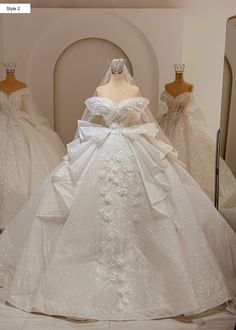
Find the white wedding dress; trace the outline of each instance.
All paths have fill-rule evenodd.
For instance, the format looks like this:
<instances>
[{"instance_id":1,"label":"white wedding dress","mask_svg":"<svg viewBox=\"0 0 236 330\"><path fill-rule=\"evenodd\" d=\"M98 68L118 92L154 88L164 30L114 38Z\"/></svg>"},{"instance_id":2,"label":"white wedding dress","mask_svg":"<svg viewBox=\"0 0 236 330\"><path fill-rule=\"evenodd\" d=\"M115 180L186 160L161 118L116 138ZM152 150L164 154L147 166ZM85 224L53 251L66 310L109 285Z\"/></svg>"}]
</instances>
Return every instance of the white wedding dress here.
<instances>
[{"instance_id":1,"label":"white wedding dress","mask_svg":"<svg viewBox=\"0 0 236 330\"><path fill-rule=\"evenodd\" d=\"M236 290L236 235L214 207L209 199L177 160L176 154L172 147L155 138L157 131L156 123L144 123L143 116L149 101L143 97L130 98L116 104L104 97L93 96L85 101L92 118L90 122L79 120L78 125L79 138L67 145L68 153L64 160L41 185L24 207L3 233L0 242L0 284L9 289L7 302L25 311L36 311L51 315L102 320L138 320L168 317L189 313L196 314L219 305L234 297ZM97 118L102 118L104 124L100 125L93 122Z\"/></svg>"},{"instance_id":2,"label":"white wedding dress","mask_svg":"<svg viewBox=\"0 0 236 330\"><path fill-rule=\"evenodd\" d=\"M201 111L195 102L194 97L192 92L186 92L174 97L165 90L161 95L161 102L158 117L158 121L164 133L169 139L171 143L178 152L179 159L185 164L188 171L210 198L214 200L215 161L215 141L209 133ZM230 214L232 219L231 224L236 231L236 179L223 159L220 159L220 181L219 192L220 208L222 213Z\"/></svg>"},{"instance_id":3,"label":"white wedding dress","mask_svg":"<svg viewBox=\"0 0 236 330\"><path fill-rule=\"evenodd\" d=\"M65 153L65 149L57 134L50 129L46 121L36 109L28 88L23 88L15 91L8 95L0 90L0 160L1 164L0 169L0 228L4 228L16 214L31 194L34 189L55 167L61 161L62 157Z\"/></svg>"}]
</instances>

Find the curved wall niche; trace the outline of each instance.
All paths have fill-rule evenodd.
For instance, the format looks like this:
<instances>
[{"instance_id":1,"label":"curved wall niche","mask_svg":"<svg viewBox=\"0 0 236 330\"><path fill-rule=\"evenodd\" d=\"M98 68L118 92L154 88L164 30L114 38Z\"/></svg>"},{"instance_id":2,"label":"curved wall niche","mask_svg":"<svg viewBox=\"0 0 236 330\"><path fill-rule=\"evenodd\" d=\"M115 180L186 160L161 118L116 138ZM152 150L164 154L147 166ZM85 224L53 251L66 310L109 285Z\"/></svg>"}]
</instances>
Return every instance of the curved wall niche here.
<instances>
[{"instance_id":1,"label":"curved wall niche","mask_svg":"<svg viewBox=\"0 0 236 330\"><path fill-rule=\"evenodd\" d=\"M33 9L31 14L26 17L22 15L7 15L3 17L3 44L4 48L3 59L7 61L13 60L18 62L17 75L19 79L27 83L42 114L47 117L52 127L56 124L56 129L60 130L58 122L58 111L66 110L66 120L71 121L67 114L74 114L77 109L79 118L81 113L82 99L90 96L107 69L107 54L102 58L100 50L94 50L93 58L96 65L93 69L94 78L91 79L91 86L86 82L88 89L82 93L79 102L77 96L79 92L77 86L81 75L83 80L82 65L73 59L74 74L73 79L67 78L66 68L71 69L66 63L68 58L79 49L86 39L97 39L97 45L104 47L105 41L111 46L110 51L115 54L125 53L132 64L134 77L142 92L150 101L150 108L155 115L157 113L160 93L165 83L173 79L172 63L182 63L183 41L183 11L174 9L163 10L155 9L141 9L137 10L129 9L40 9ZM90 53L89 61L83 62L87 77L91 68ZM63 138L65 142L70 138L68 131ZM63 96L67 98L68 104L63 101ZM24 36L24 47L22 47L22 36ZM66 90L72 94L65 95ZM100 63L95 59L100 57ZM72 103L72 99L76 101Z\"/></svg>"},{"instance_id":2,"label":"curved wall niche","mask_svg":"<svg viewBox=\"0 0 236 330\"><path fill-rule=\"evenodd\" d=\"M56 62L54 74L54 127L55 129L62 139L64 143L70 142L73 138L76 127L77 120L81 118L85 108L84 101L88 97L92 96L95 90L108 68L108 61L104 61L105 58L110 61L114 58L118 58L122 57L127 59L126 64L132 75L132 66L126 54L115 44L103 39L93 38L89 38L87 39L79 40L65 49Z\"/></svg>"},{"instance_id":3,"label":"curved wall niche","mask_svg":"<svg viewBox=\"0 0 236 330\"><path fill-rule=\"evenodd\" d=\"M226 152L224 154L226 163L230 168L234 175L236 176L236 160L235 147L236 133L235 129L236 117L236 48L235 44L236 32L236 17L228 20L226 28L226 36L225 53L225 57L227 60L225 67L224 66L223 88L221 126L222 133L226 133L225 136L223 134L223 138L222 145L225 141L225 149L221 150ZM228 122L222 120L226 117ZM224 124L227 124L226 128ZM227 99L227 103L225 102Z\"/></svg>"},{"instance_id":4,"label":"curved wall niche","mask_svg":"<svg viewBox=\"0 0 236 330\"><path fill-rule=\"evenodd\" d=\"M134 78L145 96L149 98L154 109L158 109L159 75L159 71L157 57L150 43L143 33L131 22L120 16L105 12L97 14L94 10L91 12L77 13L73 15L69 15L65 18L52 25L39 39L32 50L27 69L28 81L31 87L35 92L35 96L40 100L40 107L48 118L52 126L54 126L54 72L58 59L65 50L72 45L86 39L102 39L113 45L128 57L134 70ZM92 73L97 76L99 82L105 73L107 68L107 55L100 59L99 66L96 58L100 51L96 49L93 54L89 56L89 62L83 63L85 69L89 70L86 75L89 76L90 71L89 67L92 57L96 64L96 70ZM86 95L89 96L93 92L97 85L97 80L92 90L87 90ZM69 80L63 83L74 89ZM70 104L73 108L78 107L78 104Z\"/></svg>"},{"instance_id":5,"label":"curved wall niche","mask_svg":"<svg viewBox=\"0 0 236 330\"><path fill-rule=\"evenodd\" d=\"M222 89L222 93L221 114L220 125L221 135L220 148L221 156L225 159L226 154L226 150L227 138L229 122L230 110L230 102L232 90L232 69L230 64L226 56L225 55L224 65L223 84Z\"/></svg>"}]
</instances>

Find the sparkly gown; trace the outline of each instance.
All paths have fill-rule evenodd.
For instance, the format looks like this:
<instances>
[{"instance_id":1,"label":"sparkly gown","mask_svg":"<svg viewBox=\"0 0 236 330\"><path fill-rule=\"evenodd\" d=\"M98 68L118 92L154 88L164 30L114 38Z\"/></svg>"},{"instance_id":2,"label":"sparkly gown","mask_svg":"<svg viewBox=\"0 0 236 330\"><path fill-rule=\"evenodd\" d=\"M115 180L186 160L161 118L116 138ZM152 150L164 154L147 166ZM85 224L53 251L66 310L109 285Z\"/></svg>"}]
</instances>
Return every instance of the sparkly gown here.
<instances>
[{"instance_id":1,"label":"sparkly gown","mask_svg":"<svg viewBox=\"0 0 236 330\"><path fill-rule=\"evenodd\" d=\"M3 233L0 242L0 284L9 289L7 302L25 311L37 311L51 315L102 320L141 320L175 316L186 313L196 314L223 303L234 296L236 292L236 235L214 207L209 199L180 164L172 147L160 140L156 139L157 127L153 122L142 122L142 116L149 102L144 96L127 99L115 104L107 98L94 96L86 100L87 107L94 118L101 117L105 125L96 124L92 121L78 121L78 131L80 137L67 145L68 152L63 161L46 179Z\"/></svg>"},{"instance_id":2,"label":"sparkly gown","mask_svg":"<svg viewBox=\"0 0 236 330\"><path fill-rule=\"evenodd\" d=\"M178 152L179 159L186 165L186 169L197 182L209 197L214 201L215 156L215 141L209 133L202 115L201 111L194 101L193 93L189 92L183 93L176 97L174 97L165 90L161 95L160 111L158 121L162 129L172 144ZM232 224L236 232L236 180L226 163L221 158L220 165L220 208L222 213L231 214Z\"/></svg>"},{"instance_id":3,"label":"sparkly gown","mask_svg":"<svg viewBox=\"0 0 236 330\"><path fill-rule=\"evenodd\" d=\"M46 121L35 109L29 89L23 88L15 91L8 95L0 90L0 160L1 164L0 169L0 228L4 228L16 214L29 197L36 186L43 181L43 180L61 160L62 157L65 153L65 149L60 139L49 127Z\"/></svg>"}]
</instances>

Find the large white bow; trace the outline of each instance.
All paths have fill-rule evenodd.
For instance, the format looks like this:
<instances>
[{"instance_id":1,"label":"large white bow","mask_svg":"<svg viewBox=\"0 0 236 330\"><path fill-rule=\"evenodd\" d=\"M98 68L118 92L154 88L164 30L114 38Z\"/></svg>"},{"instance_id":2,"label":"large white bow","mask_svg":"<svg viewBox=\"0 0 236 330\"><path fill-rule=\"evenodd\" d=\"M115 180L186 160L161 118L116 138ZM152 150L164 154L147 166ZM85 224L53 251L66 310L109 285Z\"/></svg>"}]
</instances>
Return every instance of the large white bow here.
<instances>
[{"instance_id":1,"label":"large white bow","mask_svg":"<svg viewBox=\"0 0 236 330\"><path fill-rule=\"evenodd\" d=\"M126 137L128 143L135 157L146 192L151 205L154 211L155 218L159 219L168 218L173 221L178 228L179 224L175 216L169 201L170 189L166 172L167 168L170 164L167 158L177 159L177 154L173 147L155 138L158 129L154 123L149 123L131 126L132 127L117 128L113 129L89 122L80 120L78 123L78 130L80 138L73 141L67 145L68 154L65 158L65 167L62 167L53 177L54 187L59 195L56 197L52 190L51 196L55 202L51 203L49 198L41 209L47 210L51 215L57 212L57 217L59 208L61 209L61 217L65 219L73 204L76 195L79 190L96 155L97 148L101 146L111 134L121 134ZM54 204L56 208L51 209ZM64 200L64 204L62 206L62 200Z\"/></svg>"},{"instance_id":2,"label":"large white bow","mask_svg":"<svg viewBox=\"0 0 236 330\"><path fill-rule=\"evenodd\" d=\"M169 163L166 158L167 154L171 157L177 159L177 153L173 147L159 140L155 139L158 129L154 123L148 123L136 125L129 127L111 129L98 124L79 120L78 123L78 128L81 142L89 141L93 141L97 144L103 143L109 135L120 132L122 134L127 137L127 140L135 156L147 195L152 206L159 218L167 217L175 220L172 209L167 198L170 192L170 188L165 174L165 170ZM179 226L176 219L175 224Z\"/></svg>"},{"instance_id":3,"label":"large white bow","mask_svg":"<svg viewBox=\"0 0 236 330\"><path fill-rule=\"evenodd\" d=\"M155 137L157 133L157 128L155 124L153 123L149 123L138 125L130 126L132 127L116 128L112 129L101 125L92 123L90 122L79 120L78 123L78 129L81 142L93 139L97 141L103 141L110 133L114 133L120 131L121 131L123 135L131 136L135 136L144 135L151 137Z\"/></svg>"}]
</instances>

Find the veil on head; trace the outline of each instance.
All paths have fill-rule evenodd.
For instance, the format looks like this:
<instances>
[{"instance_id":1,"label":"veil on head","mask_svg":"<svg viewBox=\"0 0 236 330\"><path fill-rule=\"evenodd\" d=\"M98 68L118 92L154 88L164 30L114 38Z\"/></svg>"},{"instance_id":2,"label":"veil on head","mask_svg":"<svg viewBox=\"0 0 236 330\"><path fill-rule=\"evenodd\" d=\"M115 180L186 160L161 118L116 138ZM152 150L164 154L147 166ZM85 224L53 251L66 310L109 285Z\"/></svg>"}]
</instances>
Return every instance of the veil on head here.
<instances>
[{"instance_id":1,"label":"veil on head","mask_svg":"<svg viewBox=\"0 0 236 330\"><path fill-rule=\"evenodd\" d=\"M97 87L105 85L109 83L111 79L112 74L116 74L123 73L123 77L128 83L132 85L137 86L134 79L131 75L125 63L126 60L122 58L117 58L119 59L113 59L110 63L108 60L109 66L109 67L104 77L101 81ZM159 126L152 113L148 106L147 106L143 112L139 123L136 124L147 123L154 123L156 124L158 133L157 134L157 139L160 139L165 142L171 145L170 141L169 140L165 135ZM87 121L92 122L98 124L103 124L103 119L98 116L94 116L89 110L86 106L86 108L81 119ZM96 89L93 95L94 96L96 96ZM75 137L78 137L78 133L77 133ZM142 96L141 94L140 92L140 96Z\"/></svg>"},{"instance_id":2,"label":"veil on head","mask_svg":"<svg viewBox=\"0 0 236 330\"><path fill-rule=\"evenodd\" d=\"M111 79L112 74L119 74L123 73L123 75L126 81L130 84L137 86L134 80L128 70L126 65L125 64L126 59L120 58L116 59L113 59L111 62L108 60L109 67L105 75L97 87L103 86L109 83ZM86 107L81 119L84 120L88 121L92 121L98 123L98 118L95 119L87 107ZM96 89L93 95L94 96L96 96Z\"/></svg>"}]
</instances>

